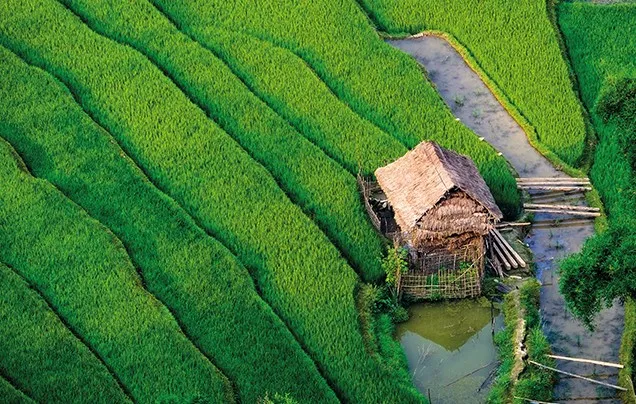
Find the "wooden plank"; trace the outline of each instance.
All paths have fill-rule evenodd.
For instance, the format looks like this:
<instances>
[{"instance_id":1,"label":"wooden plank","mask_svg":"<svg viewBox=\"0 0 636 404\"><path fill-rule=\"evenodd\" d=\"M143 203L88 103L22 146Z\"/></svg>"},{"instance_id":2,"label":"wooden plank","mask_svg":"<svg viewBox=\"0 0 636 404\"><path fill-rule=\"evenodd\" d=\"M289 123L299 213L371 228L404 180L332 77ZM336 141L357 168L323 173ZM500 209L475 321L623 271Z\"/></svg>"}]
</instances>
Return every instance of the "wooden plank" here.
<instances>
[{"instance_id":1,"label":"wooden plank","mask_svg":"<svg viewBox=\"0 0 636 404\"><path fill-rule=\"evenodd\" d=\"M517 188L520 189L536 190L551 191L590 191L593 189L590 187L582 187L562 186L564 187L556 186L549 186L531 185L527 185L518 184Z\"/></svg>"},{"instance_id":2,"label":"wooden plank","mask_svg":"<svg viewBox=\"0 0 636 404\"><path fill-rule=\"evenodd\" d=\"M526 267L526 263L518 253L514 249L503 237L496 229L491 231L494 233L495 237L499 239L507 248L521 267L524 268Z\"/></svg>"},{"instance_id":3,"label":"wooden plank","mask_svg":"<svg viewBox=\"0 0 636 404\"><path fill-rule=\"evenodd\" d=\"M531 399L523 397L515 396L513 398L526 401L528 402L542 404L559 404L557 403L551 402L547 402Z\"/></svg>"},{"instance_id":4,"label":"wooden plank","mask_svg":"<svg viewBox=\"0 0 636 404\"><path fill-rule=\"evenodd\" d=\"M515 259L510 253L508 249L504 243L499 239L496 236L492 235L492 239L494 240L494 245L498 245L503 253L505 254L506 258L513 268L518 268L519 266L518 262Z\"/></svg>"},{"instance_id":5,"label":"wooden plank","mask_svg":"<svg viewBox=\"0 0 636 404\"><path fill-rule=\"evenodd\" d=\"M580 186L591 185L591 183L590 182L578 181L560 181L556 182L538 181L518 181L517 184L520 185L541 185L564 186L571 185Z\"/></svg>"},{"instance_id":6,"label":"wooden plank","mask_svg":"<svg viewBox=\"0 0 636 404\"><path fill-rule=\"evenodd\" d=\"M526 209L527 212L542 213L546 213L563 214L580 216L587 217L598 217L602 215L598 212L593 212L571 211L555 210L545 209Z\"/></svg>"},{"instance_id":7,"label":"wooden plank","mask_svg":"<svg viewBox=\"0 0 636 404\"><path fill-rule=\"evenodd\" d=\"M536 203L527 203L523 204L523 208L536 209L541 209L545 208L546 209L557 210L578 211L599 212L601 209L592 207L587 206L567 205L538 204Z\"/></svg>"},{"instance_id":8,"label":"wooden plank","mask_svg":"<svg viewBox=\"0 0 636 404\"><path fill-rule=\"evenodd\" d=\"M587 381L607 387L622 391L627 391L627 389L622 387L603 382L575 374L567 372L547 366L536 362L531 360L528 361L528 362L537 366L553 371L558 373L563 374Z\"/></svg>"},{"instance_id":9,"label":"wooden plank","mask_svg":"<svg viewBox=\"0 0 636 404\"><path fill-rule=\"evenodd\" d=\"M545 355L551 358L562 360L566 360L575 362L588 363L604 366L613 367L618 368L623 370L624 366L620 364L600 361L588 359L576 358L557 355Z\"/></svg>"}]
</instances>

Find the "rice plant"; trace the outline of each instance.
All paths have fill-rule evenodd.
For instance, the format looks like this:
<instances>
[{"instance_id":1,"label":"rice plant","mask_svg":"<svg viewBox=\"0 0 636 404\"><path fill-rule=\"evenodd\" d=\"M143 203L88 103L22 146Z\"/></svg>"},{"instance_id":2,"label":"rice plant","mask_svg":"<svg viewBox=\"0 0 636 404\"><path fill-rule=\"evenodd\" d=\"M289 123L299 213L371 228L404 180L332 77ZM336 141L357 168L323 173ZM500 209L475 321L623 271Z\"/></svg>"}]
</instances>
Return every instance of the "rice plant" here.
<instances>
[{"instance_id":1,"label":"rice plant","mask_svg":"<svg viewBox=\"0 0 636 404\"><path fill-rule=\"evenodd\" d=\"M267 171L246 153L182 93L177 86L137 52L96 34L58 3L51 1L12 1L0 4L0 42L29 61L53 73L69 86L83 106L110 132L157 186L173 198L203 227L231 250L251 272L263 297L292 331L342 399L350 401L421 401L405 373L383 367L381 361L366 352L358 321L355 299L359 279L329 240L307 216L287 198Z\"/></svg>"},{"instance_id":2,"label":"rice plant","mask_svg":"<svg viewBox=\"0 0 636 404\"><path fill-rule=\"evenodd\" d=\"M3 140L0 145L0 222L4 225L0 237L0 260L9 265L39 291L64 320L113 371L134 400L146 402L157 401L169 396L189 401L199 397L215 402L232 401L233 395L228 380L194 346L184 335L169 311L142 287L141 280L118 239L48 183L33 178ZM112 399L123 398L121 394L110 392ZM3 337L2 344L8 343Z\"/></svg>"},{"instance_id":3,"label":"rice plant","mask_svg":"<svg viewBox=\"0 0 636 404\"><path fill-rule=\"evenodd\" d=\"M229 251L218 242L205 234L179 206L156 189L130 160L125 158L108 133L94 123L74 101L71 94L57 81L40 69L30 67L0 46L0 74L6 79L0 82L0 135L11 142L35 175L50 182L114 232L122 241L141 274L147 289L162 300L180 321L187 333L237 387L237 393L243 402L254 402L267 391L289 393L298 401L333 401L335 397L313 363L281 321L257 294L248 272Z\"/></svg>"},{"instance_id":4,"label":"rice plant","mask_svg":"<svg viewBox=\"0 0 636 404\"><path fill-rule=\"evenodd\" d=\"M99 403L130 402L128 398L104 365L76 336L72 334L42 298L22 279L8 267L0 262L0 333L3 337L0 347L0 373L10 375L12 381L31 398L40 402L73 402L80 398L86 402ZM7 399L11 395L3 392L0 380L0 397L6 402L15 402Z\"/></svg>"}]
</instances>

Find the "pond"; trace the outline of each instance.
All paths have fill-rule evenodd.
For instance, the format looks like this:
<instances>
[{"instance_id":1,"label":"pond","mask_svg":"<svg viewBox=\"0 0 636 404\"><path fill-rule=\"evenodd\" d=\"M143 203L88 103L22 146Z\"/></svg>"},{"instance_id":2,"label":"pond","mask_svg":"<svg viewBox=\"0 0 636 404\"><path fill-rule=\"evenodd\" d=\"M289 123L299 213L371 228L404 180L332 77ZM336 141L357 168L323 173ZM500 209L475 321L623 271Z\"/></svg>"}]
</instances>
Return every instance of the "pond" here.
<instances>
[{"instance_id":1,"label":"pond","mask_svg":"<svg viewBox=\"0 0 636 404\"><path fill-rule=\"evenodd\" d=\"M396 336L405 351L410 371L416 388L427 397L430 392L431 403L484 403L487 396L490 382L497 367L497 351L493 338L493 333L503 328L503 317L497 307L491 309L490 302L485 299L433 303L425 303L414 305L409 308L410 318L407 322L397 325Z\"/></svg>"}]
</instances>

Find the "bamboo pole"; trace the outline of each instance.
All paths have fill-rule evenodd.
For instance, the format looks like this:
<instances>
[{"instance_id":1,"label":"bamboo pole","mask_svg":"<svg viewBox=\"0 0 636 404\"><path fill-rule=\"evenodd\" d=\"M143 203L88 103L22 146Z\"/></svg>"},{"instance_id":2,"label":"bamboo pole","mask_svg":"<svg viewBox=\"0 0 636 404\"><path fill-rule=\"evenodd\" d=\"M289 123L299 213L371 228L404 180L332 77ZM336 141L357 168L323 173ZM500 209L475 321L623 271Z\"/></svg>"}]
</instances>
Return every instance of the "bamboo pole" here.
<instances>
[{"instance_id":1,"label":"bamboo pole","mask_svg":"<svg viewBox=\"0 0 636 404\"><path fill-rule=\"evenodd\" d=\"M572 187L587 186L591 186L591 184L590 183L578 182L560 182L556 183L544 182L518 182L517 185L520 186L524 187L537 186L555 186L564 187L568 186Z\"/></svg>"},{"instance_id":2,"label":"bamboo pole","mask_svg":"<svg viewBox=\"0 0 636 404\"><path fill-rule=\"evenodd\" d=\"M535 208L531 209L526 209L527 212L540 213L545 213L564 214L581 216L586 217L597 217L601 216L600 212L595 212L573 211L569 211L549 209L540 209Z\"/></svg>"},{"instance_id":3,"label":"bamboo pole","mask_svg":"<svg viewBox=\"0 0 636 404\"><path fill-rule=\"evenodd\" d=\"M627 391L627 389L623 387L614 385L596 380L575 374L567 372L554 368L541 364L531 360L528 361L528 362L535 365L552 371L570 376L584 380L607 387L622 391Z\"/></svg>"},{"instance_id":4,"label":"bamboo pole","mask_svg":"<svg viewBox=\"0 0 636 404\"><path fill-rule=\"evenodd\" d=\"M569 182L573 181L584 182L590 182L589 178L564 177L554 177L550 178L540 177L520 177L516 178L517 182L537 182L541 181L546 182Z\"/></svg>"},{"instance_id":5,"label":"bamboo pole","mask_svg":"<svg viewBox=\"0 0 636 404\"><path fill-rule=\"evenodd\" d=\"M530 226L531 224L531 222L503 222L498 224L494 227L500 228L511 227L517 227Z\"/></svg>"},{"instance_id":6,"label":"bamboo pole","mask_svg":"<svg viewBox=\"0 0 636 404\"><path fill-rule=\"evenodd\" d=\"M526 185L522 184L517 184L517 188L520 189L542 190L545 191L562 191L560 192L569 191L591 191L592 189L591 187L579 186L563 186L553 185L549 186L545 185L536 185L530 184Z\"/></svg>"},{"instance_id":7,"label":"bamboo pole","mask_svg":"<svg viewBox=\"0 0 636 404\"><path fill-rule=\"evenodd\" d=\"M590 207L586 206L566 205L537 204L535 203L527 203L522 205L524 208L533 209L546 209L574 211L600 212L599 208Z\"/></svg>"},{"instance_id":8,"label":"bamboo pole","mask_svg":"<svg viewBox=\"0 0 636 404\"><path fill-rule=\"evenodd\" d=\"M499 248L498 244L493 243L493 249L498 257L499 261L506 267L506 270L511 270L511 265L506 259L504 255Z\"/></svg>"},{"instance_id":9,"label":"bamboo pole","mask_svg":"<svg viewBox=\"0 0 636 404\"><path fill-rule=\"evenodd\" d=\"M493 235L492 237L497 245L499 246L501 250L505 255L509 262L512 266L515 269L519 267L518 263L515 259L510 253L508 249L505 244L495 236Z\"/></svg>"},{"instance_id":10,"label":"bamboo pole","mask_svg":"<svg viewBox=\"0 0 636 404\"><path fill-rule=\"evenodd\" d=\"M526 263L516 251L503 237L499 232L499 231L495 229L490 232L494 233L495 237L499 239L505 245L521 267L524 268L526 267Z\"/></svg>"},{"instance_id":11,"label":"bamboo pole","mask_svg":"<svg viewBox=\"0 0 636 404\"><path fill-rule=\"evenodd\" d=\"M533 403L544 404L559 404L557 403L551 402L547 402L531 399L523 397L515 396L513 398L522 400Z\"/></svg>"},{"instance_id":12,"label":"bamboo pole","mask_svg":"<svg viewBox=\"0 0 636 404\"><path fill-rule=\"evenodd\" d=\"M623 365L614 363L600 361L588 359L577 358L555 355L545 355L547 356L554 359L565 360L573 361L574 362L589 363L604 366L613 367L621 369L625 368L624 367Z\"/></svg>"}]
</instances>

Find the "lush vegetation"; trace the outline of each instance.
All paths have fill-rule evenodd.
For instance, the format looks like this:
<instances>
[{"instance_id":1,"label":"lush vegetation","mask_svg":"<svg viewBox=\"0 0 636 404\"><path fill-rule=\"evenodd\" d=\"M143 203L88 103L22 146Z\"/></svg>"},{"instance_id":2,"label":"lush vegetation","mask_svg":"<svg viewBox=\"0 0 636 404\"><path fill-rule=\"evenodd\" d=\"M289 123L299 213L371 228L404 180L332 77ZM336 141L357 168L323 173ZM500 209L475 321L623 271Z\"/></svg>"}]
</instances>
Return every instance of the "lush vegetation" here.
<instances>
[{"instance_id":1,"label":"lush vegetation","mask_svg":"<svg viewBox=\"0 0 636 404\"><path fill-rule=\"evenodd\" d=\"M366 351L359 327L355 300L359 279L322 232L289 200L266 170L258 164L183 94L178 87L136 51L117 44L94 33L60 4L52 1L9 1L0 5L0 42L31 62L46 69L68 85L85 109L106 128L155 184L174 199L204 228L227 246L251 272L264 298L295 335L341 398L350 401L419 401L420 397L410 385Z\"/></svg>"},{"instance_id":2,"label":"lush vegetation","mask_svg":"<svg viewBox=\"0 0 636 404\"><path fill-rule=\"evenodd\" d=\"M596 313L619 297L625 300L625 324L619 360L626 367L620 372L619 382L629 390L623 396L626 402L636 401L631 381L634 357L636 329L635 290L636 264L636 48L634 41L636 34L633 23L636 16L636 5L628 4L597 7L588 4L564 3L558 7L559 23L563 31L574 68L579 80L582 99L590 111L592 121L599 139L593 166L590 174L601 195L609 218L601 233L587 241L582 252L571 257L561 264L561 289L566 298L569 309L591 326Z\"/></svg>"},{"instance_id":3,"label":"lush vegetation","mask_svg":"<svg viewBox=\"0 0 636 404\"><path fill-rule=\"evenodd\" d=\"M475 161L503 211L509 216L515 216L519 207L519 196L506 163L488 144L479 141L477 137L454 117L433 88L424 78L417 62L380 40L355 1L331 0L327 2L309 2L300 7L293 0L277 1L275 7L263 7L254 2L233 2L198 0L176 1L152 0L186 32L211 49L215 49L216 35L219 30L238 32L271 42L277 46L287 48L305 61L340 99L356 112L409 147L413 147L424 139L432 139L445 146L471 156ZM254 74L267 76L263 81L284 80L278 69L264 68ZM251 50L238 39L240 50L230 51L226 38L224 51L245 58L242 54ZM309 95L313 92L312 81L298 83ZM273 66L271 61L264 66ZM287 96L292 98L296 91Z\"/></svg>"},{"instance_id":4,"label":"lush vegetation","mask_svg":"<svg viewBox=\"0 0 636 404\"><path fill-rule=\"evenodd\" d=\"M173 79L178 86L205 111L255 159L269 170L283 190L320 226L366 280L376 280L381 276L378 259L382 252L382 244L359 201L359 195L355 178L327 156L255 96L227 66L210 52L179 31L155 8L146 0L129 1L63 0L66 4L91 23L98 31L140 50Z\"/></svg>"},{"instance_id":5,"label":"lush vegetation","mask_svg":"<svg viewBox=\"0 0 636 404\"><path fill-rule=\"evenodd\" d=\"M189 400L200 398L216 402L233 400L228 381L192 344L184 335L168 310L142 287L142 282L118 239L48 183L32 178L6 142L0 142L0 192L3 202L0 206L0 223L4 224L0 236L0 259L12 268L39 291L65 322L112 370L133 399L145 402L156 401L174 395ZM122 398L121 392L111 389L105 400Z\"/></svg>"},{"instance_id":6,"label":"lush vegetation","mask_svg":"<svg viewBox=\"0 0 636 404\"><path fill-rule=\"evenodd\" d=\"M122 241L141 274L146 288L165 303L179 320L186 332L235 385L242 401L253 402L266 393L287 393L299 401L330 401L336 398L309 358L284 325L258 295L247 271L219 242L206 235L182 209L154 187L131 161L121 156L122 152L107 132L94 123L74 101L71 94L58 82L40 69L29 67L16 56L0 48L0 75L7 78L0 83L0 134L14 146L34 175L49 181L94 217L110 228ZM267 372L253 363L267 362ZM69 394L78 394L79 390L68 389ZM86 383L86 388L95 388L94 384ZM106 393L103 400L110 401Z\"/></svg>"},{"instance_id":7,"label":"lush vegetation","mask_svg":"<svg viewBox=\"0 0 636 404\"><path fill-rule=\"evenodd\" d=\"M125 402L129 400L104 365L81 341L77 339L37 293L11 269L0 263L0 334L3 338L3 342L0 346L0 374L8 374L15 385L32 398L42 402L72 402L79 399L86 402L102 403ZM4 397L0 388L0 397Z\"/></svg>"},{"instance_id":8,"label":"lush vegetation","mask_svg":"<svg viewBox=\"0 0 636 404\"><path fill-rule=\"evenodd\" d=\"M460 1L432 0L422 1L362 0L363 5L380 28L393 34L409 33L413 34L427 30L436 30L451 34L478 62L478 68L484 70L497 94L525 128L531 140L537 140L571 166L580 163L585 150L586 130L581 107L573 88L567 65L563 59L558 36L552 21L552 2L543 0L528 0L520 2L511 2L507 0L482 1L478 0ZM530 125L523 125L526 120Z\"/></svg>"},{"instance_id":9,"label":"lush vegetation","mask_svg":"<svg viewBox=\"0 0 636 404\"><path fill-rule=\"evenodd\" d=\"M539 300L540 284L533 280L523 284L518 291L511 292L505 296L503 307L505 328L496 335L496 342L498 346L501 363L494 383L488 398L489 403L523 402L523 400L513 400L513 397L522 397L545 401L551 400L555 379L553 373L526 363L526 367L517 380L512 380L512 369L520 365L515 363L515 352L517 348L515 341L515 332L522 317L525 322L526 332L525 346L528 354L527 359L552 366L554 361L544 355L550 354L550 346L541 328L539 309Z\"/></svg>"},{"instance_id":10,"label":"lush vegetation","mask_svg":"<svg viewBox=\"0 0 636 404\"><path fill-rule=\"evenodd\" d=\"M595 313L618 297L636 296L636 252L636 186L634 179L636 164L636 84L636 47L634 43L636 32L632 23L636 17L636 6L632 4L597 7L591 5L565 3L559 6L559 21L564 33L574 68L580 81L582 98L589 110L599 141L590 175L601 194L609 218L607 229L589 240L580 254L576 254L562 263L561 289L566 297L569 308L587 323L592 325Z\"/></svg>"},{"instance_id":11,"label":"lush vegetation","mask_svg":"<svg viewBox=\"0 0 636 404\"><path fill-rule=\"evenodd\" d=\"M7 404L30 404L35 402L13 386L12 386L10 382L4 378L0 376L0 395Z\"/></svg>"}]
</instances>

